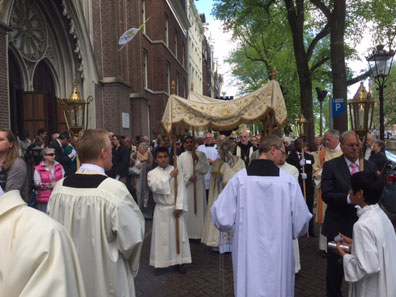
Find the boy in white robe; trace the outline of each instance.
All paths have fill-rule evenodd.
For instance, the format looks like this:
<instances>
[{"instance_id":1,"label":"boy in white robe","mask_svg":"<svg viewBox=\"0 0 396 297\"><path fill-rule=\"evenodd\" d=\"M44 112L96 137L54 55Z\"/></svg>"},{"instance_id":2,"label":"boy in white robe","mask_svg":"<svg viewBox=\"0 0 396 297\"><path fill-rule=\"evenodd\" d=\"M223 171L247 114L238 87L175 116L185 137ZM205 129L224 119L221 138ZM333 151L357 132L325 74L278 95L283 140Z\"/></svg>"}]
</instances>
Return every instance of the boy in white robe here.
<instances>
[{"instance_id":1,"label":"boy in white robe","mask_svg":"<svg viewBox=\"0 0 396 297\"><path fill-rule=\"evenodd\" d=\"M89 129L84 131L78 142L77 149L79 159L82 164L77 172L62 180L58 181L51 195L48 206L48 213L65 227L74 241L81 265L87 297L105 297L112 296L135 297L134 277L138 274L140 254L144 237L144 218L139 208L124 184L105 175L105 171L112 168L112 154L111 145L107 131L99 129Z\"/></svg>"},{"instance_id":2,"label":"boy in white robe","mask_svg":"<svg viewBox=\"0 0 396 297\"><path fill-rule=\"evenodd\" d=\"M340 234L343 239L342 244L352 246L351 254L345 252L341 247L339 241L337 244L337 250L343 261L345 280L349 282L349 297L371 297L375 296L388 297L392 297L396 296L396 236L392 225L388 217L377 204L381 195L384 183L383 178L378 176L373 172L359 172L351 176L351 188L349 192L349 197L352 203L361 207L357 212L359 218L353 227L353 240L341 234Z\"/></svg>"},{"instance_id":3,"label":"boy in white robe","mask_svg":"<svg viewBox=\"0 0 396 297\"><path fill-rule=\"evenodd\" d=\"M294 296L294 261L292 240L307 233L309 222L312 217L302 195L300 187L296 179L288 173L278 168L275 164L279 164L280 160L285 153L285 149L282 139L275 135L271 135L264 138L259 146L260 154L258 160L253 160L247 169L243 169L233 176L210 209L214 225L221 231L228 231L234 228L234 236L232 246L232 256L234 279L234 289L236 297L264 296L279 297Z\"/></svg>"},{"instance_id":4,"label":"boy in white robe","mask_svg":"<svg viewBox=\"0 0 396 297\"><path fill-rule=\"evenodd\" d=\"M187 210L186 201L186 191L181 171L169 164L170 159L168 150L160 146L156 153L156 161L159 166L152 170L148 174L148 185L153 194L153 198L156 203L154 211L150 255L150 265L156 268L162 268L177 265L175 268L181 273L186 273L186 268L181 264L191 263L191 255L189 241L186 227L184 219L184 214ZM178 220L179 228L179 236L180 252L177 254L176 231L176 220ZM175 204L175 178L177 178L177 200Z\"/></svg>"},{"instance_id":5,"label":"boy in white robe","mask_svg":"<svg viewBox=\"0 0 396 297\"><path fill-rule=\"evenodd\" d=\"M82 297L86 296L78 257L72 241L63 226L50 218L45 214L30 207L23 201L18 190L12 190L0 196L0 232L1 236L0 243L0 295L5 297L12 296L27 297L31 296Z\"/></svg>"},{"instance_id":6,"label":"boy in white robe","mask_svg":"<svg viewBox=\"0 0 396 297\"><path fill-rule=\"evenodd\" d=\"M209 163L206 156L203 152L195 150L195 141L193 137L189 136L184 139L184 147L186 151L181 154L178 159L178 165L183 174L183 177L187 193L187 207L189 211L185 215L185 220L187 228L187 232L190 239L201 239L203 229L205 220L205 213L207 205L204 179L206 174L209 170Z\"/></svg>"}]
</instances>

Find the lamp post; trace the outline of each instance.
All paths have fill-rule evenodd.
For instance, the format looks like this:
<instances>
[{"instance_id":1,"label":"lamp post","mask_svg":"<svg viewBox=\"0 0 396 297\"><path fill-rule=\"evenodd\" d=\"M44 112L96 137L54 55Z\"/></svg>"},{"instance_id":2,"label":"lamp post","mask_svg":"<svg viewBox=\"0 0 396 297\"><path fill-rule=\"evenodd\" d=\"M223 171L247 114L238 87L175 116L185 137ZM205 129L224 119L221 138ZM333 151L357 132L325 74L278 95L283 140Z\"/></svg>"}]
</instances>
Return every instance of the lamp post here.
<instances>
[{"instance_id":1,"label":"lamp post","mask_svg":"<svg viewBox=\"0 0 396 297\"><path fill-rule=\"evenodd\" d=\"M362 144L362 148L360 151L360 157L361 161L363 160L364 154L364 148L366 145L366 137L368 132L371 128L375 102L372 98L370 93L367 92L362 82L356 94L354 95L353 99L348 102L350 114L351 122L352 129L356 132ZM363 167L363 162L361 162L361 163ZM363 168L360 169L363 170Z\"/></svg>"},{"instance_id":2,"label":"lamp post","mask_svg":"<svg viewBox=\"0 0 396 297\"><path fill-rule=\"evenodd\" d=\"M320 137L322 137L323 127L322 110L322 105L325 98L327 94L327 92L326 90L322 90L318 87L316 87L316 89L318 100L320 104Z\"/></svg>"},{"instance_id":3,"label":"lamp post","mask_svg":"<svg viewBox=\"0 0 396 297\"><path fill-rule=\"evenodd\" d=\"M384 141L384 102L383 91L385 86L385 82L389 74L392 65L393 57L395 53L393 50L389 49L389 51L384 50L384 45L378 45L376 50L373 54L365 58L367 60L375 82L377 83L379 92L380 114L380 139Z\"/></svg>"},{"instance_id":4,"label":"lamp post","mask_svg":"<svg viewBox=\"0 0 396 297\"><path fill-rule=\"evenodd\" d=\"M88 125L88 107L89 103L93 101L93 97L89 96L86 100L82 99L77 89L77 82L73 82L73 91L71 97L68 99L57 98L57 100L62 106L65 120L68 131L73 135L77 135L82 129L87 129Z\"/></svg>"}]
</instances>

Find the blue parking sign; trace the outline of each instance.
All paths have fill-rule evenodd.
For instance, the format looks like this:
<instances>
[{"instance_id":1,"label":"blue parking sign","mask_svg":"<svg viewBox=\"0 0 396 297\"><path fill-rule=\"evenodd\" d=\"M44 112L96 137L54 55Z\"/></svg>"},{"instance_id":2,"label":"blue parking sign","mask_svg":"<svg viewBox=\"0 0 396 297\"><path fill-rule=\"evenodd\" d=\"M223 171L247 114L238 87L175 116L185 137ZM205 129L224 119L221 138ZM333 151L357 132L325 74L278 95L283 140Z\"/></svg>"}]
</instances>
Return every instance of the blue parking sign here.
<instances>
[{"instance_id":1,"label":"blue parking sign","mask_svg":"<svg viewBox=\"0 0 396 297\"><path fill-rule=\"evenodd\" d=\"M334 118L338 116L344 112L345 110L345 99L343 98L332 98L332 117Z\"/></svg>"}]
</instances>

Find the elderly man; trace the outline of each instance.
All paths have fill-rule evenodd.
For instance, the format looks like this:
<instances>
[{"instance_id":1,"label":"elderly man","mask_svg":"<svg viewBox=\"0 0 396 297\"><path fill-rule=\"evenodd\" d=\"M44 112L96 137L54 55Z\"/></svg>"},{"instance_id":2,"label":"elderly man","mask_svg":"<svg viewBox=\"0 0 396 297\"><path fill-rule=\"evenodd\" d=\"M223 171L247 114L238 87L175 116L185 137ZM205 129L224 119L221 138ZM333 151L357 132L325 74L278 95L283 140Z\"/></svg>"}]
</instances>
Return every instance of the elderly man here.
<instances>
[{"instance_id":1,"label":"elderly man","mask_svg":"<svg viewBox=\"0 0 396 297\"><path fill-rule=\"evenodd\" d=\"M333 129L329 129L324 135L325 142L326 148L319 151L317 155L314 155L315 159L313 167L313 175L314 183L316 187L315 192L317 203L316 219L318 224L323 224L324 214L326 210L326 204L323 202L322 197L321 185L322 173L323 167L325 162L333 159L342 155L339 139L340 135L338 131ZM327 238L320 233L319 244L319 250L323 251L324 255L327 251Z\"/></svg>"},{"instance_id":2,"label":"elderly man","mask_svg":"<svg viewBox=\"0 0 396 297\"><path fill-rule=\"evenodd\" d=\"M206 156L210 166L208 171L205 176L204 181L205 181L206 201L208 201L208 199L211 177L211 170L213 161L214 161L218 158L218 154L214 139L213 134L209 132L207 132L205 136L204 143L204 144L199 146L196 151L200 151L204 153L205 153Z\"/></svg>"},{"instance_id":3,"label":"elderly man","mask_svg":"<svg viewBox=\"0 0 396 297\"><path fill-rule=\"evenodd\" d=\"M294 296L294 260L292 244L292 240L306 233L311 217L297 181L293 176L277 167L286 153L282 138L275 135L271 135L264 138L259 147L260 154L258 160L253 160L251 164L246 170L242 169L231 178L211 208L211 213L214 225L221 231L226 232L234 228L234 235L232 245L232 257L234 276L234 288L236 297L247 296Z\"/></svg>"},{"instance_id":4,"label":"elderly man","mask_svg":"<svg viewBox=\"0 0 396 297\"><path fill-rule=\"evenodd\" d=\"M140 253L144 237L144 219L137 205L124 184L105 175L105 170L112 167L112 157L111 144L106 131L98 129L89 129L84 132L77 146L77 152L82 165L76 173L58 182L53 191L49 201L48 210L50 216L62 224L70 234L75 244L81 265L87 296L92 297L122 296L129 297L135 296L134 279L138 271L139 265Z\"/></svg>"},{"instance_id":5,"label":"elderly man","mask_svg":"<svg viewBox=\"0 0 396 297\"><path fill-rule=\"evenodd\" d=\"M350 176L362 170L375 173L375 165L365 159L362 164L359 159L360 153L360 148L358 138L354 131L347 131L342 134L340 139L341 143L342 156L338 157L324 163L322 175L322 197L324 202L327 203L327 207L322 230L322 234L327 237L328 242L333 240L335 236L341 233L348 237L352 237L352 228L357 219L356 209L349 198L350 180ZM344 275L343 265L336 252L332 250L328 250L327 261L327 267L326 288L328 297L337 297L342 296L341 289L342 282Z\"/></svg>"},{"instance_id":6,"label":"elderly man","mask_svg":"<svg viewBox=\"0 0 396 297\"><path fill-rule=\"evenodd\" d=\"M249 161L254 151L254 150L253 146L249 140L249 134L245 131L244 131L239 135L240 141L237 145L235 152L235 155L239 157L243 160L244 160L246 167L249 165Z\"/></svg>"}]
</instances>

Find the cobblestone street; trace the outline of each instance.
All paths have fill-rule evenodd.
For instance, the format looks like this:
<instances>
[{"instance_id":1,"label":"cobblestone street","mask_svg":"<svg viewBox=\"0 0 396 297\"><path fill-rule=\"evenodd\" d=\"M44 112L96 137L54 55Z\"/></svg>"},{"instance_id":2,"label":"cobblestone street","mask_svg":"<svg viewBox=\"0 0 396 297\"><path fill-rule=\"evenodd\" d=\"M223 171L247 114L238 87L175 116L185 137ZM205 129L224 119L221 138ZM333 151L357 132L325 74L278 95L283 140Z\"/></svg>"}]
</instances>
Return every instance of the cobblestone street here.
<instances>
[{"instance_id":1,"label":"cobblestone street","mask_svg":"<svg viewBox=\"0 0 396 297\"><path fill-rule=\"evenodd\" d=\"M142 252L139 272L135 282L137 296L145 297L157 296L155 297L192 296L234 296L233 291L233 281L231 255L228 254L221 256L202 244L198 241L190 241L192 257L192 264L188 265L188 272L184 275L180 274L172 268L154 270L154 268L148 265L149 261L151 230L151 221L146 221L146 235ZM302 268L296 277L295 292L295 297L325 297L326 294L325 289L326 259L321 257L317 249L318 243L318 237L313 238L302 238L299 240L300 248L301 264ZM343 293L347 297L347 286L344 282Z\"/></svg>"}]
</instances>

